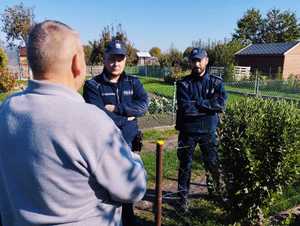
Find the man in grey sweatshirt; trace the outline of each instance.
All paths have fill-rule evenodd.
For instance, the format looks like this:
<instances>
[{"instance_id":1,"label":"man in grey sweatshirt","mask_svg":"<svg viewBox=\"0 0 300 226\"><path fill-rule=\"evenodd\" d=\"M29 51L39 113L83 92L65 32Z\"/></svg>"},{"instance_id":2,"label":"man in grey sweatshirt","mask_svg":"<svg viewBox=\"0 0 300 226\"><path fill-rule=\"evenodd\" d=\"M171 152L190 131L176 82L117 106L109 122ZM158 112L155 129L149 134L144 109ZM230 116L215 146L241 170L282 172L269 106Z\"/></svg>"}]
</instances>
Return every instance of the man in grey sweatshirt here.
<instances>
[{"instance_id":1,"label":"man in grey sweatshirt","mask_svg":"<svg viewBox=\"0 0 300 226\"><path fill-rule=\"evenodd\" d=\"M34 80L30 81L27 89L6 99L0 108L0 212L3 226L61 225L74 226L120 226L121 203L127 202L131 203L142 199L146 190L146 174L140 157L130 151L119 130L105 113L92 105L84 103L83 98L76 92L83 84L86 69L83 50L77 33L66 25L56 21L45 21L34 26L29 35L28 48L28 60L33 72ZM94 120L96 114L98 120Z\"/></svg>"}]
</instances>

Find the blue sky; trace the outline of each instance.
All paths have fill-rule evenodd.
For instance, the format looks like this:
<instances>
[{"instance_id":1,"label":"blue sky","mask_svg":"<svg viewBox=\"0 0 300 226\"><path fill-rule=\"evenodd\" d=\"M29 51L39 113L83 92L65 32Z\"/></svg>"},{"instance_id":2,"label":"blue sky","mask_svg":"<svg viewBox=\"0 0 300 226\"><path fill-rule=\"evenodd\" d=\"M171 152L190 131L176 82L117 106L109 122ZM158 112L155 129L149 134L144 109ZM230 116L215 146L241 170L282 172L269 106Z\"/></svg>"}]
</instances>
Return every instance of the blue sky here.
<instances>
[{"instance_id":1,"label":"blue sky","mask_svg":"<svg viewBox=\"0 0 300 226\"><path fill-rule=\"evenodd\" d=\"M90 40L98 39L103 28L107 25L121 23L129 38L139 50L149 50L152 46L157 46L166 51L172 44L177 48L182 50L191 45L192 41L200 39L205 40L222 40L225 38L230 38L236 26L237 20L242 17L245 11L252 7L259 8L264 15L270 9L275 7L282 10L291 10L296 12L298 18L300 18L300 0L229 0L225 1L215 0L210 0L206 1L200 0L113 0L84 0L23 0L25 6L32 7L33 5L37 21L41 21L45 19L54 19L59 20L69 25L80 32L83 43L87 43ZM11 6L22 1L16 0L0 0L0 12L1 14L6 6ZM0 32L0 39L5 41L5 35Z\"/></svg>"}]
</instances>

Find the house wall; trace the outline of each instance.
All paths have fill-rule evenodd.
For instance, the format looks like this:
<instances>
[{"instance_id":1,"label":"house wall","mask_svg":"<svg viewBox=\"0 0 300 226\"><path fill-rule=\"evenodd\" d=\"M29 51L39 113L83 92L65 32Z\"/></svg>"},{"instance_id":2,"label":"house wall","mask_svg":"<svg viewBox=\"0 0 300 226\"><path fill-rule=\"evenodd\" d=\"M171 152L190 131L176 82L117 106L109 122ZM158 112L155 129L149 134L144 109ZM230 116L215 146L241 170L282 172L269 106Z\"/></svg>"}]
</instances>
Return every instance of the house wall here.
<instances>
[{"instance_id":1,"label":"house wall","mask_svg":"<svg viewBox=\"0 0 300 226\"><path fill-rule=\"evenodd\" d=\"M282 72L283 68L283 66L284 56L273 56L267 55L263 56L259 55L252 55L250 56L236 56L235 58L238 65L239 66L249 66L251 67L251 71L253 74L257 70L265 75L269 75L271 79L272 78L275 78L278 73L278 72Z\"/></svg>"},{"instance_id":2,"label":"house wall","mask_svg":"<svg viewBox=\"0 0 300 226\"><path fill-rule=\"evenodd\" d=\"M284 60L283 74L283 78L286 79L292 74L296 76L300 79L300 45L299 45L292 49L286 53Z\"/></svg>"}]
</instances>

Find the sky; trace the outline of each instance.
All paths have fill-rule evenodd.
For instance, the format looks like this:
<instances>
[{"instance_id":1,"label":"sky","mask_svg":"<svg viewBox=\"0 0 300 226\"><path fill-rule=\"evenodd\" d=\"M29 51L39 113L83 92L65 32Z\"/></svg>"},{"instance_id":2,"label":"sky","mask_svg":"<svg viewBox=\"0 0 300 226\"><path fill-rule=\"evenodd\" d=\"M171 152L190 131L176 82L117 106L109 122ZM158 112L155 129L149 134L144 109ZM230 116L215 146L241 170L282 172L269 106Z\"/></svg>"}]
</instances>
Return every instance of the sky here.
<instances>
[{"instance_id":1,"label":"sky","mask_svg":"<svg viewBox=\"0 0 300 226\"><path fill-rule=\"evenodd\" d=\"M40 22L46 19L53 19L58 20L67 24L79 32L83 43L86 44L90 41L95 40L99 40L101 32L105 26L121 24L129 39L138 50L147 51L153 47L156 46L166 51L172 46L177 48L183 51L186 47L191 46L192 42L200 39L205 41L209 40L216 41L230 38L236 27L237 21L243 16L247 9L255 7L260 10L264 16L268 10L275 8L282 10L290 10L296 12L299 22L300 20L300 0L229 0L225 1L217 0L209 0L205 1L201 0L50 0L23 0L25 7L34 7L35 21ZM18 0L0 0L0 13L2 13L7 6L12 6L21 2ZM5 41L5 34L0 31L0 40ZM2 23L0 20L0 27Z\"/></svg>"}]
</instances>

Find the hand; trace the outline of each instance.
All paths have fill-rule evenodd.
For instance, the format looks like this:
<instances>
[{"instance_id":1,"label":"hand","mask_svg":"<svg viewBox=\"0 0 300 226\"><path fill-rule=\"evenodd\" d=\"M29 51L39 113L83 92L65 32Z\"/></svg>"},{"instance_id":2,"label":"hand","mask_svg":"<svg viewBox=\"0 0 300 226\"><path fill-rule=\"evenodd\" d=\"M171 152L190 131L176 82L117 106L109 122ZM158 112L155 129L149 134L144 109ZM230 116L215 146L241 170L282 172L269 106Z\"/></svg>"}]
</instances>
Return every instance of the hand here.
<instances>
[{"instance_id":1,"label":"hand","mask_svg":"<svg viewBox=\"0 0 300 226\"><path fill-rule=\"evenodd\" d=\"M128 121L131 121L135 119L135 117L131 116L133 117L128 117Z\"/></svg>"},{"instance_id":2,"label":"hand","mask_svg":"<svg viewBox=\"0 0 300 226\"><path fill-rule=\"evenodd\" d=\"M109 105L105 105L105 109L110 112L114 112L116 108L116 106L115 105L107 104Z\"/></svg>"}]
</instances>

